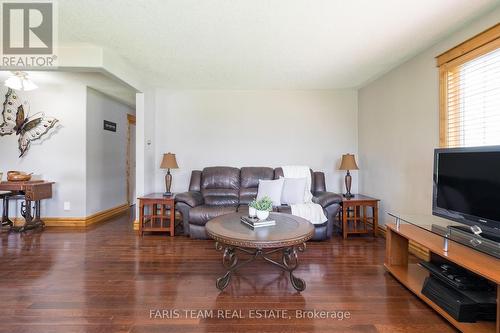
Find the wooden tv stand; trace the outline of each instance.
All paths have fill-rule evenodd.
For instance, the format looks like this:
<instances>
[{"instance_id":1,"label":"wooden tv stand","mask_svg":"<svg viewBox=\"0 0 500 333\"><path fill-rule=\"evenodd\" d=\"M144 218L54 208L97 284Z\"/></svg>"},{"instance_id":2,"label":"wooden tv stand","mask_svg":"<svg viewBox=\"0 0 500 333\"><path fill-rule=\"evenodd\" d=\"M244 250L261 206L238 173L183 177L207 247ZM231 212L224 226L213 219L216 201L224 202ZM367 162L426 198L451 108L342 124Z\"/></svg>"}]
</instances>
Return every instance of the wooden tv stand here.
<instances>
[{"instance_id":1,"label":"wooden tv stand","mask_svg":"<svg viewBox=\"0 0 500 333\"><path fill-rule=\"evenodd\" d=\"M386 224L387 229L386 236L386 254L384 266L396 279L445 318L461 332L469 333L500 333L500 293L500 260L493 257L452 241L449 242L448 252L443 251L443 237L410 224L400 224L398 231L395 223ZM422 287L425 279L429 274L427 270L417 264L408 263L408 247L409 239L429 249L431 256L439 256L479 275L497 284L497 317L496 322L487 322L481 321L474 323L468 323L458 322L436 304L421 293Z\"/></svg>"}]
</instances>

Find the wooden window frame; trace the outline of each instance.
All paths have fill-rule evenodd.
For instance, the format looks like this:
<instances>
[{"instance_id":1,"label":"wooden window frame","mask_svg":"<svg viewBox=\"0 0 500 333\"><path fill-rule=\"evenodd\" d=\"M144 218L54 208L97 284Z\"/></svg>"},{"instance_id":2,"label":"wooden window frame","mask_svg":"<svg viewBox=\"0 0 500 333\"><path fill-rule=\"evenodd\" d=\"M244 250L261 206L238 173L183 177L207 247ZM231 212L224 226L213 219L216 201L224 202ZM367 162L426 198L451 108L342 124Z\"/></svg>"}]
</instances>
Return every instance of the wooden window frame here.
<instances>
[{"instance_id":1,"label":"wooden window frame","mask_svg":"<svg viewBox=\"0 0 500 333\"><path fill-rule=\"evenodd\" d=\"M449 50L441 54L436 57L437 65L439 69L439 127L440 147L444 148L450 146L448 140L448 89L448 72L455 70L459 66L478 57L483 55L500 47L500 23L469 39ZM459 142L455 142L452 146L457 146ZM458 100L459 95L455 96Z\"/></svg>"}]
</instances>

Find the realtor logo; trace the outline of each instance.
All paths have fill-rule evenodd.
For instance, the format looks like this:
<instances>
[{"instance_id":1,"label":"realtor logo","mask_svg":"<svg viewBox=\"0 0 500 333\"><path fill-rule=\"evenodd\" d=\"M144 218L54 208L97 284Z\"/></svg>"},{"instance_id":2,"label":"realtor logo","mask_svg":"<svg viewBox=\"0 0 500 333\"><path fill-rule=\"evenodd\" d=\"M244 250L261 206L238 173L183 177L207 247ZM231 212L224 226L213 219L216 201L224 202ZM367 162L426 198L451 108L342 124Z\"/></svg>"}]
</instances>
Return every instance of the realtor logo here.
<instances>
[{"instance_id":1,"label":"realtor logo","mask_svg":"<svg viewBox=\"0 0 500 333\"><path fill-rule=\"evenodd\" d=\"M33 67L54 66L54 62L58 58L54 55L56 31L55 26L56 21L54 8L55 4L51 2L2 2L2 66L11 67Z\"/></svg>"}]
</instances>

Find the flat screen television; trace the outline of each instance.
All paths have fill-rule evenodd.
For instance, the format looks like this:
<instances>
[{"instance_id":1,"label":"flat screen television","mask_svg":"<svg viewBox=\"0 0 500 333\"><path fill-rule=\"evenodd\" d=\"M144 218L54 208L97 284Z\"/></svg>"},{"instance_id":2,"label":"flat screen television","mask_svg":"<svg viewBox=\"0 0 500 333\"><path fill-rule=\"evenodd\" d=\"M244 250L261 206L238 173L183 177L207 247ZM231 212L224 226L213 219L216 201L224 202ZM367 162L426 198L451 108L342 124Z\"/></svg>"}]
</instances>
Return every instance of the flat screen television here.
<instances>
[{"instance_id":1,"label":"flat screen television","mask_svg":"<svg viewBox=\"0 0 500 333\"><path fill-rule=\"evenodd\" d=\"M436 149L434 156L433 214L438 216L456 221L471 226L476 225L487 231L497 234L500 232L500 146L486 146L488 147L456 148Z\"/></svg>"}]
</instances>

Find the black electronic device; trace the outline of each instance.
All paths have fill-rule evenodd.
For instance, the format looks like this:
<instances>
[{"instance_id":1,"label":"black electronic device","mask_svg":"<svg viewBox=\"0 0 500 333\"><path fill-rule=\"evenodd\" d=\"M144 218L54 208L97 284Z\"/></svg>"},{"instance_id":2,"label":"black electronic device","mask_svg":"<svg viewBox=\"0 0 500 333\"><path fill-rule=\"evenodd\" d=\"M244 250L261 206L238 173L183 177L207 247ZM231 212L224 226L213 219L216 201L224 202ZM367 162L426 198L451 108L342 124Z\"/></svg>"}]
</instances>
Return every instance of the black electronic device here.
<instances>
[{"instance_id":1,"label":"black electronic device","mask_svg":"<svg viewBox=\"0 0 500 333\"><path fill-rule=\"evenodd\" d=\"M423 262L419 264L430 272L430 276L426 278L421 293L434 302L459 322L474 322L478 320L492 321L496 321L496 293L494 285L487 280L449 262Z\"/></svg>"},{"instance_id":2,"label":"black electronic device","mask_svg":"<svg viewBox=\"0 0 500 333\"><path fill-rule=\"evenodd\" d=\"M451 287L461 290L468 291L494 291L494 286L489 281L466 270L458 266L448 263L421 262L420 265L425 268L435 277Z\"/></svg>"},{"instance_id":3,"label":"black electronic device","mask_svg":"<svg viewBox=\"0 0 500 333\"><path fill-rule=\"evenodd\" d=\"M460 322L475 322L477 319L476 315L477 309L476 303L452 289L451 289L437 279L432 277L427 277L423 285L422 294L426 296L449 314L456 320Z\"/></svg>"},{"instance_id":4,"label":"black electronic device","mask_svg":"<svg viewBox=\"0 0 500 333\"><path fill-rule=\"evenodd\" d=\"M500 146L488 146L484 147L452 148L435 149L434 160L433 214L471 226L479 226L487 237L500 237L500 206L497 201L500 191Z\"/></svg>"}]
</instances>

